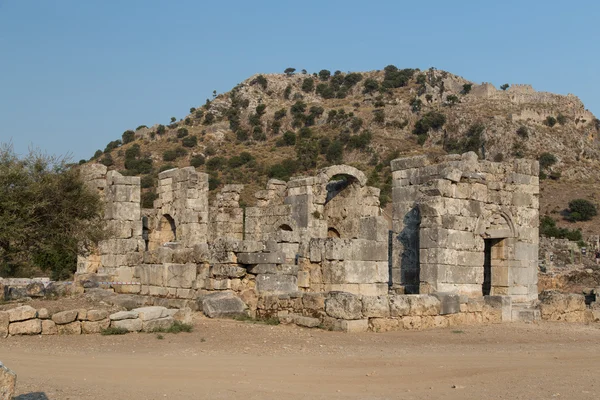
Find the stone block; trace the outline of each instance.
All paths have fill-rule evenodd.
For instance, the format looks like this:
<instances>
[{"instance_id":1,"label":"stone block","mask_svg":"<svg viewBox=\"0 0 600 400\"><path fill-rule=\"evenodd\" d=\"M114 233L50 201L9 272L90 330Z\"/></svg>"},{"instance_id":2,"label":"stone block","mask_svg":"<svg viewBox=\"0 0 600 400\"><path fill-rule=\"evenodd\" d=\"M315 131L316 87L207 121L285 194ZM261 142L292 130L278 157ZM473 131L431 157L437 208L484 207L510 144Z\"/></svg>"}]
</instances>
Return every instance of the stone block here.
<instances>
[{"instance_id":1,"label":"stone block","mask_svg":"<svg viewBox=\"0 0 600 400\"><path fill-rule=\"evenodd\" d=\"M58 334L57 324L53 321L49 319L46 319L41 321L41 331L42 335L54 335Z\"/></svg>"},{"instance_id":2,"label":"stone block","mask_svg":"<svg viewBox=\"0 0 600 400\"><path fill-rule=\"evenodd\" d=\"M145 332L163 331L169 329L173 324L175 320L172 316L168 316L157 319L148 320L143 322L142 330Z\"/></svg>"},{"instance_id":3,"label":"stone block","mask_svg":"<svg viewBox=\"0 0 600 400\"><path fill-rule=\"evenodd\" d=\"M57 324L57 328L58 334L63 335L77 335L81 334L82 330L80 321L74 321L72 322L60 325Z\"/></svg>"},{"instance_id":4,"label":"stone block","mask_svg":"<svg viewBox=\"0 0 600 400\"><path fill-rule=\"evenodd\" d=\"M43 319L49 319L50 317L49 311L45 308L41 308L37 310L38 318Z\"/></svg>"},{"instance_id":5,"label":"stone block","mask_svg":"<svg viewBox=\"0 0 600 400\"><path fill-rule=\"evenodd\" d=\"M367 332L369 329L369 319L361 319L357 320L341 320L341 330L348 333L356 333Z\"/></svg>"},{"instance_id":6,"label":"stone block","mask_svg":"<svg viewBox=\"0 0 600 400\"><path fill-rule=\"evenodd\" d=\"M321 323L321 320L318 318L314 318L305 316L297 315L291 315L292 322L297 325L310 328L318 327Z\"/></svg>"},{"instance_id":7,"label":"stone block","mask_svg":"<svg viewBox=\"0 0 600 400\"><path fill-rule=\"evenodd\" d=\"M391 164L391 170L394 171L404 170L414 168L418 168L423 167L429 164L427 156L423 155L418 156L399 158L391 161L390 166Z\"/></svg>"},{"instance_id":8,"label":"stone block","mask_svg":"<svg viewBox=\"0 0 600 400\"><path fill-rule=\"evenodd\" d=\"M297 275L297 277L298 287L307 288L311 287L310 286L310 272L308 271L299 271Z\"/></svg>"},{"instance_id":9,"label":"stone block","mask_svg":"<svg viewBox=\"0 0 600 400\"><path fill-rule=\"evenodd\" d=\"M385 332L398 330L403 328L402 321L401 319L379 318L369 318L369 325L370 329L374 332Z\"/></svg>"},{"instance_id":10,"label":"stone block","mask_svg":"<svg viewBox=\"0 0 600 400\"><path fill-rule=\"evenodd\" d=\"M137 332L141 331L143 324L142 320L138 318L133 319L129 319L113 320L111 319L110 326L116 328L121 328L126 330L130 332Z\"/></svg>"},{"instance_id":11,"label":"stone block","mask_svg":"<svg viewBox=\"0 0 600 400\"><path fill-rule=\"evenodd\" d=\"M237 253L237 261L241 264L284 264L286 258L284 252L275 252L271 253Z\"/></svg>"},{"instance_id":12,"label":"stone block","mask_svg":"<svg viewBox=\"0 0 600 400\"><path fill-rule=\"evenodd\" d=\"M383 217L377 216L371 217L364 217L360 219L359 228L359 238L367 240L371 240L383 242L387 243L389 235L389 229L387 221Z\"/></svg>"},{"instance_id":13,"label":"stone block","mask_svg":"<svg viewBox=\"0 0 600 400\"><path fill-rule=\"evenodd\" d=\"M390 309L389 300L388 296L362 296L362 312L363 316L368 317L378 317L385 318L390 316Z\"/></svg>"},{"instance_id":14,"label":"stone block","mask_svg":"<svg viewBox=\"0 0 600 400\"><path fill-rule=\"evenodd\" d=\"M262 274L256 275L256 289L260 292L265 292L277 294L278 293L285 293L296 292L298 289L297 281L297 277L293 275Z\"/></svg>"},{"instance_id":15,"label":"stone block","mask_svg":"<svg viewBox=\"0 0 600 400\"><path fill-rule=\"evenodd\" d=\"M410 315L415 316L434 316L440 314L440 309L441 305L440 300L433 296L429 295L407 295L410 306Z\"/></svg>"},{"instance_id":16,"label":"stone block","mask_svg":"<svg viewBox=\"0 0 600 400\"><path fill-rule=\"evenodd\" d=\"M16 387L17 375L11 370L5 366L0 362L0 400L12 400L15 393Z\"/></svg>"},{"instance_id":17,"label":"stone block","mask_svg":"<svg viewBox=\"0 0 600 400\"><path fill-rule=\"evenodd\" d=\"M165 307L155 306L148 306L146 307L142 307L134 309L133 311L138 313L138 317L144 322L155 319L158 319L167 316L167 310Z\"/></svg>"},{"instance_id":18,"label":"stone block","mask_svg":"<svg viewBox=\"0 0 600 400\"><path fill-rule=\"evenodd\" d=\"M232 292L227 291L225 292L214 293L204 296L202 300L202 309L205 315L211 318L217 318L241 316L247 315L247 306L241 299Z\"/></svg>"},{"instance_id":19,"label":"stone block","mask_svg":"<svg viewBox=\"0 0 600 400\"><path fill-rule=\"evenodd\" d=\"M0 311L0 338L3 338L7 336L9 331L9 316L8 312L2 311Z\"/></svg>"},{"instance_id":20,"label":"stone block","mask_svg":"<svg viewBox=\"0 0 600 400\"><path fill-rule=\"evenodd\" d=\"M246 275L246 269L238 266L234 264L216 264L211 267L211 272L213 276L218 277L240 278Z\"/></svg>"},{"instance_id":21,"label":"stone block","mask_svg":"<svg viewBox=\"0 0 600 400\"><path fill-rule=\"evenodd\" d=\"M164 265L152 265L144 264L136 267L135 270L135 276L139 277L140 281L143 285L164 286L165 284L165 277L166 273Z\"/></svg>"},{"instance_id":22,"label":"stone block","mask_svg":"<svg viewBox=\"0 0 600 400\"><path fill-rule=\"evenodd\" d=\"M7 311L8 313L9 321L12 322L22 321L30 319L36 318L37 312L33 307L27 305L21 306Z\"/></svg>"},{"instance_id":23,"label":"stone block","mask_svg":"<svg viewBox=\"0 0 600 400\"><path fill-rule=\"evenodd\" d=\"M40 334L42 329L41 322L43 320L35 319L24 320L26 321L15 322L11 322L9 326L9 335L25 335Z\"/></svg>"},{"instance_id":24,"label":"stone block","mask_svg":"<svg viewBox=\"0 0 600 400\"><path fill-rule=\"evenodd\" d=\"M114 313L109 316L110 321L118 321L128 319L138 319L139 315L137 311L121 311Z\"/></svg>"},{"instance_id":25,"label":"stone block","mask_svg":"<svg viewBox=\"0 0 600 400\"><path fill-rule=\"evenodd\" d=\"M439 314L444 315L458 313L460 312L460 295L453 293L449 293L437 292L432 295L437 298L440 302L440 310Z\"/></svg>"},{"instance_id":26,"label":"stone block","mask_svg":"<svg viewBox=\"0 0 600 400\"><path fill-rule=\"evenodd\" d=\"M492 308L501 310L501 322L510 322L512 317L512 300L510 296L484 296L484 300L485 304Z\"/></svg>"},{"instance_id":27,"label":"stone block","mask_svg":"<svg viewBox=\"0 0 600 400\"><path fill-rule=\"evenodd\" d=\"M107 329L110 325L110 319L106 318L100 320L90 321L81 321L81 332L84 334L92 334L101 333L103 329Z\"/></svg>"},{"instance_id":28,"label":"stone block","mask_svg":"<svg viewBox=\"0 0 600 400\"><path fill-rule=\"evenodd\" d=\"M249 268L248 271L253 274L267 274L290 275L297 275L299 266L292 264L258 264Z\"/></svg>"},{"instance_id":29,"label":"stone block","mask_svg":"<svg viewBox=\"0 0 600 400\"><path fill-rule=\"evenodd\" d=\"M196 278L196 271L197 267L196 264L191 263L187 264L165 264L166 272L166 286L170 287L181 288L191 288L193 282Z\"/></svg>"},{"instance_id":30,"label":"stone block","mask_svg":"<svg viewBox=\"0 0 600 400\"><path fill-rule=\"evenodd\" d=\"M67 311L59 312L52 315L52 320L58 325L67 324L77 320L78 310L69 310Z\"/></svg>"},{"instance_id":31,"label":"stone block","mask_svg":"<svg viewBox=\"0 0 600 400\"><path fill-rule=\"evenodd\" d=\"M325 312L331 317L341 319L353 320L362 318L362 303L359 297L350 293L342 292L329 292L325 301Z\"/></svg>"},{"instance_id":32,"label":"stone block","mask_svg":"<svg viewBox=\"0 0 600 400\"><path fill-rule=\"evenodd\" d=\"M407 295L391 295L389 298L390 309L390 313L391 317L401 317L409 315L410 311L410 303Z\"/></svg>"},{"instance_id":33,"label":"stone block","mask_svg":"<svg viewBox=\"0 0 600 400\"><path fill-rule=\"evenodd\" d=\"M325 310L325 295L321 293L304 293L302 296L302 301L303 307L309 310Z\"/></svg>"}]
</instances>

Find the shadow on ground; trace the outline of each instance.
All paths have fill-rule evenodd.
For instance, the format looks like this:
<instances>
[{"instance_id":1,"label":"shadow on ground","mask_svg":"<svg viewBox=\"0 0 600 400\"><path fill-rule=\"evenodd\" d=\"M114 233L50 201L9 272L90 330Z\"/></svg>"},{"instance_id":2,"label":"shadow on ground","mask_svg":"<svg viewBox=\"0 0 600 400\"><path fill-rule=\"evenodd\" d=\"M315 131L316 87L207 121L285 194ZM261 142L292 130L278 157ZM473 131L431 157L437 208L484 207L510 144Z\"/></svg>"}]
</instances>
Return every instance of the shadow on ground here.
<instances>
[{"instance_id":1,"label":"shadow on ground","mask_svg":"<svg viewBox=\"0 0 600 400\"><path fill-rule=\"evenodd\" d=\"M41 392L32 392L30 393L24 394L14 397L14 399L12 400L49 400L45 393Z\"/></svg>"}]
</instances>

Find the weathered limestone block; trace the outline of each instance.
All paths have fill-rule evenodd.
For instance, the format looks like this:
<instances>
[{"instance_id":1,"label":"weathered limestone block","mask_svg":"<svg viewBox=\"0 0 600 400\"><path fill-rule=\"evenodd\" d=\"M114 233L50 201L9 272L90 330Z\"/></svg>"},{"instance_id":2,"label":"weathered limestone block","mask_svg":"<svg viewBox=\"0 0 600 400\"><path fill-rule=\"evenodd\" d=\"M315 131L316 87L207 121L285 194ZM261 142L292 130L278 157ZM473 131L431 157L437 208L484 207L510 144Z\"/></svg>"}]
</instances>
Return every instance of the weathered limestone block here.
<instances>
[{"instance_id":1,"label":"weathered limestone block","mask_svg":"<svg viewBox=\"0 0 600 400\"><path fill-rule=\"evenodd\" d=\"M9 331L9 316L8 312L2 311L0 311L0 338L3 338L7 336Z\"/></svg>"},{"instance_id":2,"label":"weathered limestone block","mask_svg":"<svg viewBox=\"0 0 600 400\"><path fill-rule=\"evenodd\" d=\"M8 310L9 321L12 322L22 321L30 319L36 318L38 312L30 306L26 305Z\"/></svg>"},{"instance_id":3,"label":"weathered limestone block","mask_svg":"<svg viewBox=\"0 0 600 400\"><path fill-rule=\"evenodd\" d=\"M318 318L309 317L305 316L297 315L292 315L291 318L292 318L292 322L297 325L306 327L311 328L317 327L321 324L321 320Z\"/></svg>"},{"instance_id":4,"label":"weathered limestone block","mask_svg":"<svg viewBox=\"0 0 600 400\"><path fill-rule=\"evenodd\" d=\"M408 295L392 295L389 297L390 311L390 315L393 317L400 317L409 315L410 311L410 303Z\"/></svg>"},{"instance_id":5,"label":"weathered limestone block","mask_svg":"<svg viewBox=\"0 0 600 400\"><path fill-rule=\"evenodd\" d=\"M440 315L444 315L458 313L460 312L460 295L453 293L449 293L439 292L432 295L437 298L440 302Z\"/></svg>"},{"instance_id":6,"label":"weathered limestone block","mask_svg":"<svg viewBox=\"0 0 600 400\"><path fill-rule=\"evenodd\" d=\"M0 362L0 400L12 400L15 393L17 377L15 373Z\"/></svg>"},{"instance_id":7,"label":"weathered limestone block","mask_svg":"<svg viewBox=\"0 0 600 400\"><path fill-rule=\"evenodd\" d=\"M224 292L215 293L205 296L202 300L202 307L204 314L211 318L233 317L246 315L247 306L243 301L232 292L228 291Z\"/></svg>"},{"instance_id":8,"label":"weathered limestone block","mask_svg":"<svg viewBox=\"0 0 600 400\"><path fill-rule=\"evenodd\" d=\"M385 242L387 243L389 234L389 231L387 221L383 217L375 216L373 217L364 217L360 219L359 232L359 238L367 240L371 240Z\"/></svg>"},{"instance_id":9,"label":"weathered limestone block","mask_svg":"<svg viewBox=\"0 0 600 400\"><path fill-rule=\"evenodd\" d=\"M512 298L509 296L485 296L484 299L485 304L492 308L501 310L501 322L510 322L512 317Z\"/></svg>"},{"instance_id":10,"label":"weathered limestone block","mask_svg":"<svg viewBox=\"0 0 600 400\"><path fill-rule=\"evenodd\" d=\"M293 275L265 274L260 274L256 276L256 288L259 292L278 293L287 293L294 292L298 290L297 277Z\"/></svg>"},{"instance_id":11,"label":"weathered limestone block","mask_svg":"<svg viewBox=\"0 0 600 400\"><path fill-rule=\"evenodd\" d=\"M9 328L9 335L28 335L37 334L41 333L42 328L41 324L41 320L37 319L31 319L19 322L14 322L10 323Z\"/></svg>"},{"instance_id":12,"label":"weathered limestone block","mask_svg":"<svg viewBox=\"0 0 600 400\"><path fill-rule=\"evenodd\" d=\"M246 269L238 266L235 264L231 265L227 264L217 264L212 266L211 273L216 277L221 277L238 278L243 277L246 273Z\"/></svg>"},{"instance_id":13,"label":"weathered limestone block","mask_svg":"<svg viewBox=\"0 0 600 400\"><path fill-rule=\"evenodd\" d=\"M81 330L83 334L90 334L101 333L102 330L107 329L110 325L110 319L106 318L100 320L90 321L83 321L81 324Z\"/></svg>"},{"instance_id":14,"label":"weathered limestone block","mask_svg":"<svg viewBox=\"0 0 600 400\"><path fill-rule=\"evenodd\" d=\"M137 311L121 311L114 313L109 316L110 321L116 321L128 319L137 319L139 315Z\"/></svg>"},{"instance_id":15,"label":"weathered limestone block","mask_svg":"<svg viewBox=\"0 0 600 400\"><path fill-rule=\"evenodd\" d=\"M73 322L72 322L60 325L57 325L58 334L65 334L70 335L77 334L81 334L81 322L79 321L75 321Z\"/></svg>"},{"instance_id":16,"label":"weathered limestone block","mask_svg":"<svg viewBox=\"0 0 600 400\"><path fill-rule=\"evenodd\" d=\"M328 315L334 318L353 320L362 318L362 302L358 296L344 292L329 292L325 301L325 310Z\"/></svg>"},{"instance_id":17,"label":"weathered limestone block","mask_svg":"<svg viewBox=\"0 0 600 400\"><path fill-rule=\"evenodd\" d=\"M197 267L196 264L191 263L187 264L165 264L166 270L166 286L171 287L187 288L191 288L193 282L196 278L196 271Z\"/></svg>"},{"instance_id":18,"label":"weathered limestone block","mask_svg":"<svg viewBox=\"0 0 600 400\"><path fill-rule=\"evenodd\" d=\"M361 319L357 320L341 320L341 330L348 333L354 333L367 332L369 329L369 319Z\"/></svg>"},{"instance_id":19,"label":"weathered limestone block","mask_svg":"<svg viewBox=\"0 0 600 400\"><path fill-rule=\"evenodd\" d=\"M25 292L28 297L43 297L45 293L45 287L43 283L41 282L33 282L29 284L25 287Z\"/></svg>"},{"instance_id":20,"label":"weathered limestone block","mask_svg":"<svg viewBox=\"0 0 600 400\"><path fill-rule=\"evenodd\" d=\"M570 293L566 294L552 290L545 290L539 294L541 318L545 320L556 321L579 322L583 321L586 308L585 303L585 297L582 295Z\"/></svg>"},{"instance_id":21,"label":"weathered limestone block","mask_svg":"<svg viewBox=\"0 0 600 400\"><path fill-rule=\"evenodd\" d=\"M258 264L249 268L248 271L253 274L267 274L290 275L297 275L299 266L292 264Z\"/></svg>"},{"instance_id":22,"label":"weathered limestone block","mask_svg":"<svg viewBox=\"0 0 600 400\"><path fill-rule=\"evenodd\" d=\"M298 287L305 288L309 288L311 283L310 278L310 271L299 271L297 275L298 279Z\"/></svg>"},{"instance_id":23,"label":"weathered limestone block","mask_svg":"<svg viewBox=\"0 0 600 400\"><path fill-rule=\"evenodd\" d=\"M79 310L70 310L66 311L60 312L52 315L52 320L58 325L71 323L77 319L78 311Z\"/></svg>"},{"instance_id":24,"label":"weathered limestone block","mask_svg":"<svg viewBox=\"0 0 600 400\"><path fill-rule=\"evenodd\" d=\"M237 261L241 264L285 264L285 254L281 252L274 252L272 253L237 253Z\"/></svg>"},{"instance_id":25,"label":"weathered limestone block","mask_svg":"<svg viewBox=\"0 0 600 400\"><path fill-rule=\"evenodd\" d=\"M112 327L125 329L130 332L137 332L141 331L143 324L142 320L138 318L134 318L136 319L131 319L111 320L110 326Z\"/></svg>"},{"instance_id":26,"label":"weathered limestone block","mask_svg":"<svg viewBox=\"0 0 600 400\"><path fill-rule=\"evenodd\" d=\"M363 316L368 317L379 317L384 318L390 316L390 311L389 300L388 296L362 296L362 312Z\"/></svg>"},{"instance_id":27,"label":"weathered limestone block","mask_svg":"<svg viewBox=\"0 0 600 400\"><path fill-rule=\"evenodd\" d=\"M167 316L161 318L149 320L143 322L142 330L146 332L151 332L159 330L164 330L168 329L172 326L174 322L174 318L171 316Z\"/></svg>"},{"instance_id":28,"label":"weathered limestone block","mask_svg":"<svg viewBox=\"0 0 600 400\"><path fill-rule=\"evenodd\" d=\"M325 295L322 293L304 293L302 296L302 301L303 307L309 310L325 310Z\"/></svg>"},{"instance_id":29,"label":"weathered limestone block","mask_svg":"<svg viewBox=\"0 0 600 400\"><path fill-rule=\"evenodd\" d=\"M58 334L58 331L57 326L55 322L49 319L46 319L41 321L41 325L42 331L41 330L42 335L54 335Z\"/></svg>"},{"instance_id":30,"label":"weathered limestone block","mask_svg":"<svg viewBox=\"0 0 600 400\"><path fill-rule=\"evenodd\" d=\"M402 319L380 318L369 318L369 325L370 329L374 332L385 332L398 330L403 328Z\"/></svg>"},{"instance_id":31,"label":"weathered limestone block","mask_svg":"<svg viewBox=\"0 0 600 400\"><path fill-rule=\"evenodd\" d=\"M142 307L131 310L138 313L138 317L144 322L151 320L162 318L167 316L167 308L158 306L148 306L146 307Z\"/></svg>"},{"instance_id":32,"label":"weathered limestone block","mask_svg":"<svg viewBox=\"0 0 600 400\"><path fill-rule=\"evenodd\" d=\"M391 170L394 171L404 170L414 168L419 168L428 165L429 163L427 156L423 155L418 156L408 157L403 158L399 158L391 161L390 166L391 164Z\"/></svg>"}]
</instances>

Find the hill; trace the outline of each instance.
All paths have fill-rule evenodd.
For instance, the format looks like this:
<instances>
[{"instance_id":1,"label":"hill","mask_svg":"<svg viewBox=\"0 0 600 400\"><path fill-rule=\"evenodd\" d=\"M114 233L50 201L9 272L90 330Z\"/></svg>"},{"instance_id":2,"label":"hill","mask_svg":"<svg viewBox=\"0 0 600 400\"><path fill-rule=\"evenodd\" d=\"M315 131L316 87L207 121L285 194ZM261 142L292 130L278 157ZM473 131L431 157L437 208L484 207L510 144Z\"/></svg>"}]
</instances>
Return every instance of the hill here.
<instances>
[{"instance_id":1,"label":"hill","mask_svg":"<svg viewBox=\"0 0 600 400\"><path fill-rule=\"evenodd\" d=\"M425 153L431 155L475 151L483 158L495 161L524 157L539 159L542 167L541 211L550 214L562 224L571 225L558 217L576 193L593 202L600 193L593 184L597 182L600 156L600 121L573 95L564 96L535 90L529 85L503 85L499 90L489 83L477 84L442 70L399 69L389 65L380 71L343 73L324 70L314 74L296 73L291 67L283 74L257 74L239 84L227 93L216 94L202 106L192 107L187 115L166 125L141 126L123 133L121 139L110 142L104 150L98 150L90 161L102 163L127 175L140 175L142 179L144 206L152 206L157 172L174 167L193 166L210 174L210 188L214 190L224 183L246 183L242 199L247 206L254 203L254 192L263 188L269 178L287 179L293 175L302 175L331 164L346 163L365 171L371 185L381 188L381 201L384 206L391 200L391 177L388 161L402 155ZM586 234L599 233L593 222L578 225Z\"/></svg>"}]
</instances>

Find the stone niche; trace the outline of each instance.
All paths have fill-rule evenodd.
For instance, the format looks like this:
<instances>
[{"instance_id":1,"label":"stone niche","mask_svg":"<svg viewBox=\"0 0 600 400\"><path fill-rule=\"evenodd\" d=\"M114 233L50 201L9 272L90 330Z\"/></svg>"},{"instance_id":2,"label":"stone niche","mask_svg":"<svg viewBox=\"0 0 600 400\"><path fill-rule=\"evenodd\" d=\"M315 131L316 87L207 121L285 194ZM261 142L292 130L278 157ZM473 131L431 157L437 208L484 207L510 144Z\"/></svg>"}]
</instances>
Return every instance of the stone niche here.
<instances>
[{"instance_id":1,"label":"stone niche","mask_svg":"<svg viewBox=\"0 0 600 400\"><path fill-rule=\"evenodd\" d=\"M528 302L537 299L537 273L539 233L539 165L537 161L523 159L502 163L479 160L474 152L461 155L447 155L434 162L424 155L393 160L391 166L393 173L393 226L392 283L394 289L408 293L452 292L471 297L486 295L503 295L512 297L513 303Z\"/></svg>"}]
</instances>

